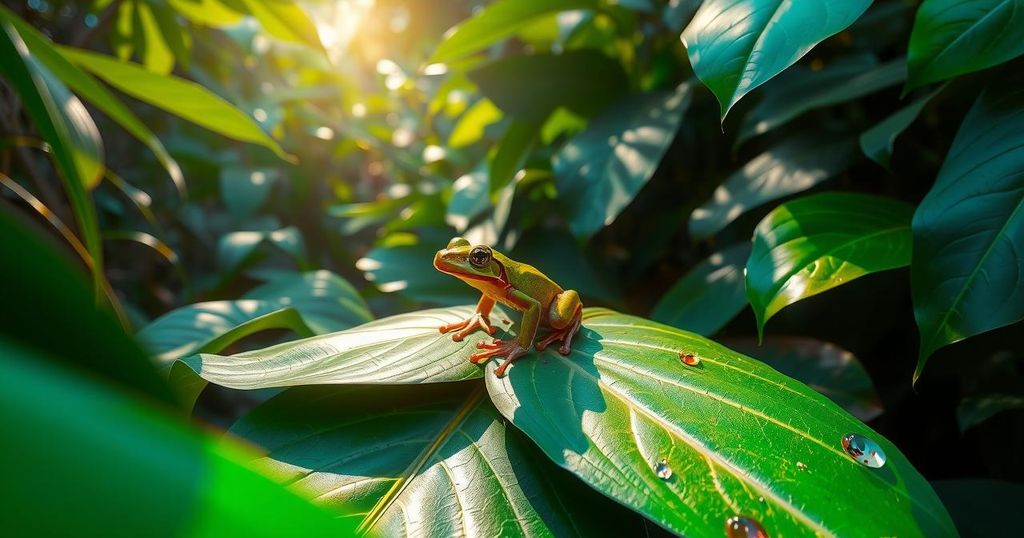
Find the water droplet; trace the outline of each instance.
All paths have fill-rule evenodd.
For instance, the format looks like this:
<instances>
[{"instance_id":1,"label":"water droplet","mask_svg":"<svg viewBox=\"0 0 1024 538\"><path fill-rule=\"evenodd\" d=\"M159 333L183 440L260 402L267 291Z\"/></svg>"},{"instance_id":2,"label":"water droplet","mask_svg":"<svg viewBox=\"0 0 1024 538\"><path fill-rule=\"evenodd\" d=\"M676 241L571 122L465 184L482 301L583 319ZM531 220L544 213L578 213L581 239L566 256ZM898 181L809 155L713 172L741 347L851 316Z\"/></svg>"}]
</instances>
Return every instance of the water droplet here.
<instances>
[{"instance_id":1,"label":"water droplet","mask_svg":"<svg viewBox=\"0 0 1024 538\"><path fill-rule=\"evenodd\" d=\"M679 357L682 363L689 366L698 366L701 362L700 358L692 354L688 354L680 353Z\"/></svg>"},{"instance_id":2,"label":"water droplet","mask_svg":"<svg viewBox=\"0 0 1024 538\"><path fill-rule=\"evenodd\" d=\"M873 468L880 468L885 464L886 458L885 454L881 447L874 441L858 434L851 433L844 436L842 440L842 445L844 449L850 456L863 465Z\"/></svg>"},{"instance_id":3,"label":"water droplet","mask_svg":"<svg viewBox=\"0 0 1024 538\"><path fill-rule=\"evenodd\" d=\"M765 498L763 496L759 496L759 502L763 503L764 501L765 503Z\"/></svg>"},{"instance_id":4,"label":"water droplet","mask_svg":"<svg viewBox=\"0 0 1024 538\"><path fill-rule=\"evenodd\" d=\"M656 475L663 480L667 480L671 478L673 474L672 469L668 465L666 460L662 459L656 464L655 469Z\"/></svg>"},{"instance_id":5,"label":"water droplet","mask_svg":"<svg viewBox=\"0 0 1024 538\"><path fill-rule=\"evenodd\" d=\"M729 538L768 538L768 534L758 522L751 518L746 516L733 516L728 519L725 524L726 536Z\"/></svg>"},{"instance_id":6,"label":"water droplet","mask_svg":"<svg viewBox=\"0 0 1024 538\"><path fill-rule=\"evenodd\" d=\"M807 469L807 465L802 462L798 462L797 461L796 466L798 470L804 471Z\"/></svg>"}]
</instances>

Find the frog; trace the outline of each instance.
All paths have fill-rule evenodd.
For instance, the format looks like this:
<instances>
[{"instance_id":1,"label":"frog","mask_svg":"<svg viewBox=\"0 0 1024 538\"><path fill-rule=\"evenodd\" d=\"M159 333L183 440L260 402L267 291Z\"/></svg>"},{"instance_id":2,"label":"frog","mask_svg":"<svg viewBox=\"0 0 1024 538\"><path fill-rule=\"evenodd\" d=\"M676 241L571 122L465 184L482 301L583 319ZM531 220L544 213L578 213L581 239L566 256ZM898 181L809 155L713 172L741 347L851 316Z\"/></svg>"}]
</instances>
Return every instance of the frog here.
<instances>
[{"instance_id":1,"label":"frog","mask_svg":"<svg viewBox=\"0 0 1024 538\"><path fill-rule=\"evenodd\" d=\"M451 333L452 340L460 341L478 329L494 336L496 329L489 319L494 305L499 303L522 313L522 319L515 339L503 340L496 338L490 341L482 340L475 345L479 351L469 356L470 363L479 364L493 357L505 357L494 372L497 377L504 377L513 362L529 353L531 346L540 351L559 341L558 352L563 355L570 354L573 339L581 327L583 307L579 294L574 290L564 289L535 267L509 258L491 247L481 244L473 245L463 237L453 237L445 248L437 251L432 264L437 270L457 278L481 292L474 314L464 320L439 326L441 334ZM551 330L542 338L536 339L540 327Z\"/></svg>"}]
</instances>

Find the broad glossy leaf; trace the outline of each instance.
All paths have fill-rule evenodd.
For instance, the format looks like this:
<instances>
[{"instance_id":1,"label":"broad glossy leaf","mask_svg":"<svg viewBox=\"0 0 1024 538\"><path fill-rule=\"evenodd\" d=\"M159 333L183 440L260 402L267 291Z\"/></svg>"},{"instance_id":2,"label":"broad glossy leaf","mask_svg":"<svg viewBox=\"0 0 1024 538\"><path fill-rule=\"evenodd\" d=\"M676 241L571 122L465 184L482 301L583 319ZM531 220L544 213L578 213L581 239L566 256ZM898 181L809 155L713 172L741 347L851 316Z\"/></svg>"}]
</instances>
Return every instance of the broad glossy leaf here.
<instances>
[{"instance_id":1,"label":"broad glossy leaf","mask_svg":"<svg viewBox=\"0 0 1024 538\"><path fill-rule=\"evenodd\" d=\"M356 262L356 268L363 272L366 279L384 293L398 293L417 301L438 304L451 305L468 303L479 298L479 292L453 277L441 273L432 267L433 255L446 244L447 240L439 240L433 243L424 242L408 245L380 246L373 249Z\"/></svg>"},{"instance_id":2,"label":"broad glossy leaf","mask_svg":"<svg viewBox=\"0 0 1024 538\"><path fill-rule=\"evenodd\" d=\"M760 344L753 338L727 338L722 341L724 345L761 361L823 394L852 415L863 421L871 421L884 411L871 379L858 359L850 352L831 343L812 338L795 336L768 336Z\"/></svg>"},{"instance_id":3,"label":"broad glossy leaf","mask_svg":"<svg viewBox=\"0 0 1024 538\"><path fill-rule=\"evenodd\" d=\"M220 97L198 84L180 78L153 73L135 64L119 61L97 53L69 47L58 47L62 55L78 66L90 72L127 94L208 129L233 139L258 144L268 148L282 158L288 157L278 144L264 132L252 118Z\"/></svg>"},{"instance_id":4,"label":"broad glossy leaf","mask_svg":"<svg viewBox=\"0 0 1024 538\"><path fill-rule=\"evenodd\" d=\"M849 26L870 6L872 0L822 0L799 2L787 0L706 0L682 35L693 69L702 82L710 88L721 104L721 119L745 95L794 63L821 41Z\"/></svg>"},{"instance_id":5,"label":"broad glossy leaf","mask_svg":"<svg viewBox=\"0 0 1024 538\"><path fill-rule=\"evenodd\" d=\"M297 528L311 535L344 536L352 534L353 526L337 519L255 471L249 462L254 456L235 443L205 435L163 409L67 369L58 368L47 356L0 340L0 415L8 432L0 452L4 465L4 501L0 509L5 533L17 536L226 536L274 537L294 534Z\"/></svg>"},{"instance_id":6,"label":"broad glossy leaf","mask_svg":"<svg viewBox=\"0 0 1024 538\"><path fill-rule=\"evenodd\" d=\"M473 17L450 30L445 39L435 50L431 58L431 62L448 62L475 53L500 40L513 35L545 15L558 12L578 9L597 8L598 0L502 0L487 6Z\"/></svg>"},{"instance_id":7,"label":"broad glossy leaf","mask_svg":"<svg viewBox=\"0 0 1024 538\"><path fill-rule=\"evenodd\" d=\"M273 168L253 168L242 166L229 166L222 169L220 173L220 186L222 198L229 210L238 218L244 218L257 212L264 204L269 196L274 184L278 177L278 170Z\"/></svg>"},{"instance_id":8,"label":"broad glossy leaf","mask_svg":"<svg viewBox=\"0 0 1024 538\"><path fill-rule=\"evenodd\" d=\"M590 236L613 221L654 174L662 158L674 139L691 96L691 84L683 83L673 92L658 92L631 96L619 102L591 121L585 130L569 141L555 157L553 165L556 176L560 199L567 200L566 218L574 235L581 237Z\"/></svg>"},{"instance_id":9,"label":"broad glossy leaf","mask_svg":"<svg viewBox=\"0 0 1024 538\"><path fill-rule=\"evenodd\" d=\"M497 194L509 184L525 163L539 136L540 124L518 121L512 121L498 145L493 157L490 162L489 177L489 189L492 196Z\"/></svg>"},{"instance_id":10,"label":"broad glossy leaf","mask_svg":"<svg viewBox=\"0 0 1024 538\"><path fill-rule=\"evenodd\" d=\"M270 35L283 40L296 43L304 44L317 50L322 50L322 46L316 26L309 18L301 6L291 0L241 0L250 12Z\"/></svg>"},{"instance_id":11,"label":"broad glossy leaf","mask_svg":"<svg viewBox=\"0 0 1024 538\"><path fill-rule=\"evenodd\" d=\"M490 99L482 98L462 114L453 128L448 140L448 146L452 148L460 148L468 146L478 141L483 137L486 127L501 120L502 112Z\"/></svg>"},{"instance_id":12,"label":"broad glossy leaf","mask_svg":"<svg viewBox=\"0 0 1024 538\"><path fill-rule=\"evenodd\" d=\"M319 384L406 384L447 382L478 378L484 375L481 367L468 362L468 356L476 350L476 343L490 338L484 331L477 331L460 342L453 341L450 334L441 334L438 327L465 319L473 314L475 306L464 306L422 311L388 317L342 331L280 344L263 349L226 356L208 354L194 355L181 361L207 381L231 388L250 389ZM508 337L507 329L511 324L507 314L496 308L490 317L498 331L494 337Z\"/></svg>"},{"instance_id":13,"label":"broad glossy leaf","mask_svg":"<svg viewBox=\"0 0 1024 538\"><path fill-rule=\"evenodd\" d=\"M1019 19L1024 11L1024 0L925 0L918 10L910 40L908 54L908 90L955 76L988 68L1024 54L1024 26Z\"/></svg>"},{"instance_id":14,"label":"broad glossy leaf","mask_svg":"<svg viewBox=\"0 0 1024 538\"><path fill-rule=\"evenodd\" d=\"M273 231L240 231L227 234L220 239L217 251L217 257L222 266L229 271L236 269L248 260L256 253L258 248L265 244L273 246L301 261L305 258L305 245L300 231L293 225Z\"/></svg>"},{"instance_id":15,"label":"broad glossy leaf","mask_svg":"<svg viewBox=\"0 0 1024 538\"><path fill-rule=\"evenodd\" d=\"M593 116L628 91L628 80L620 62L594 50L578 50L559 54L544 53L514 56L488 63L469 72L468 76L479 87L480 91L504 112L525 121L541 122L560 106L584 116Z\"/></svg>"},{"instance_id":16,"label":"broad glossy leaf","mask_svg":"<svg viewBox=\"0 0 1024 538\"><path fill-rule=\"evenodd\" d=\"M940 87L929 94L919 98L910 104L902 108L860 135L859 143L863 153L874 161L887 168L890 166L891 159L896 138L915 121L929 101L944 88Z\"/></svg>"},{"instance_id":17,"label":"broad glossy leaf","mask_svg":"<svg viewBox=\"0 0 1024 538\"><path fill-rule=\"evenodd\" d=\"M342 330L374 319L365 302L354 287L346 280L338 275L326 270L319 270L302 273L277 271L258 275L266 278L267 283L250 290L242 298L273 302L295 308L301 315L306 324L317 334Z\"/></svg>"},{"instance_id":18,"label":"broad glossy leaf","mask_svg":"<svg viewBox=\"0 0 1024 538\"><path fill-rule=\"evenodd\" d=\"M32 122L49 145L74 213L83 242L91 257L96 291L100 290L103 271L103 253L94 205L88 190L96 186L101 179L105 168L102 141L98 130L86 108L45 65L33 56L13 24L5 17L0 17L0 71L19 97Z\"/></svg>"},{"instance_id":19,"label":"broad glossy leaf","mask_svg":"<svg viewBox=\"0 0 1024 538\"><path fill-rule=\"evenodd\" d=\"M177 163L169 154L159 140L137 116L90 75L84 72L61 55L47 38L32 26L14 16L0 5L0 18L6 17L15 27L27 45L32 55L80 96L91 103L149 147L168 173L180 192L184 192L184 179L180 168Z\"/></svg>"},{"instance_id":20,"label":"broad glossy leaf","mask_svg":"<svg viewBox=\"0 0 1024 538\"><path fill-rule=\"evenodd\" d=\"M665 293L651 312L651 319L706 336L716 333L747 306L743 273L751 248L749 243L744 242L714 253L694 267Z\"/></svg>"},{"instance_id":21,"label":"broad glossy leaf","mask_svg":"<svg viewBox=\"0 0 1024 538\"><path fill-rule=\"evenodd\" d=\"M515 430L506 426L489 401L481 385L390 386L339 386L297 387L270 399L237 422L230 431L264 449L266 454L256 462L275 470L281 481L294 489L315 494L317 503L335 509L347 521L359 522L372 534L387 536L560 536L631 535L641 532L641 519L584 486L551 463Z\"/></svg>"},{"instance_id":22,"label":"broad glossy leaf","mask_svg":"<svg viewBox=\"0 0 1024 538\"><path fill-rule=\"evenodd\" d=\"M961 433L977 425L1002 412L1012 410L1024 410L1024 395L998 394L986 394L981 396L964 398L957 407L957 419Z\"/></svg>"},{"instance_id":23,"label":"broad glossy leaf","mask_svg":"<svg viewBox=\"0 0 1024 538\"><path fill-rule=\"evenodd\" d=\"M804 135L787 140L757 156L742 168L731 175L714 191L711 199L692 212L689 223L689 233L696 239L704 239L714 235L747 211L771 201L808 189L843 171L856 157L855 142L845 137L829 135Z\"/></svg>"},{"instance_id":24,"label":"broad glossy leaf","mask_svg":"<svg viewBox=\"0 0 1024 538\"><path fill-rule=\"evenodd\" d=\"M594 308L585 310L583 326L568 357L551 350L516 361L504 379L493 376L494 362L489 363L485 379L489 393L501 413L534 440L548 457L602 492L674 532L690 536L721 536L727 519L740 514L758 521L769 536L835 535L949 536L956 530L929 484L891 443L820 394L761 363L694 334L631 316ZM883 468L868 468L850 457L841 446L842 437L852 432L876 441L886 454ZM697 367L683 364L679 354L691 354L700 359Z\"/></svg>"},{"instance_id":25,"label":"broad glossy leaf","mask_svg":"<svg viewBox=\"0 0 1024 538\"><path fill-rule=\"evenodd\" d=\"M744 117L736 144L779 127L808 111L849 101L897 84L905 79L906 67L903 58L880 65L858 58L853 58L825 68L821 71L793 70L773 81L770 92Z\"/></svg>"},{"instance_id":26,"label":"broad glossy leaf","mask_svg":"<svg viewBox=\"0 0 1024 538\"><path fill-rule=\"evenodd\" d=\"M938 348L974 335L1024 319L1024 199L1024 85L1011 83L1004 89L989 88L979 97L962 124L932 188L918 207L913 219L914 248L911 280L916 319L921 335L920 353L915 378L919 376L928 357Z\"/></svg>"},{"instance_id":27,"label":"broad glossy leaf","mask_svg":"<svg viewBox=\"0 0 1024 538\"><path fill-rule=\"evenodd\" d=\"M746 267L747 296L757 318L759 335L768 320L784 307L870 273L906 266L910 263L911 247L910 223L914 208L903 202L879 196L841 193L821 193L800 198L779 206L767 215L755 229L751 254Z\"/></svg>"}]
</instances>

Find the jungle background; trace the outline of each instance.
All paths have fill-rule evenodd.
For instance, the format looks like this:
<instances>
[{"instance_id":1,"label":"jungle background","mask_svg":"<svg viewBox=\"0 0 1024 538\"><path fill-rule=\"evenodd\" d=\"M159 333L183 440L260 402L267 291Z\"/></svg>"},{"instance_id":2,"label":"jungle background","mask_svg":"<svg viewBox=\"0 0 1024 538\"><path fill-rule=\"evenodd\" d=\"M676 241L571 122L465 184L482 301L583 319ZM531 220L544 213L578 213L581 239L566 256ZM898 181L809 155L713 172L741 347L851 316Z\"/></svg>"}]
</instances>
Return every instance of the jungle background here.
<instances>
[{"instance_id":1,"label":"jungle background","mask_svg":"<svg viewBox=\"0 0 1024 538\"><path fill-rule=\"evenodd\" d=\"M920 345L910 267L904 262L858 278L833 275L829 291L788 304L765 322L750 307L745 279L755 229L781 205L825 192L867 194L917 207L931 190L964 119L984 88L1019 87L1020 57L905 90L907 48L920 2L877 0L848 27L824 39L791 66L736 101L727 114L692 65L682 35L702 3L684 0L561 1L540 9L531 0L481 32L482 38L451 41L451 29L496 7L488 2L174 0L4 1L4 73L0 83L0 209L12 223L4 240L4 336L60 354L111 344L96 335L118 324L164 362L202 349L230 353L356 326L369 320L430 307L475 303L473 289L431 268L432 254L458 235L541 269L564 287L578 290L587 306L603 306L693 331L756 358L821 391L893 442L934 486L965 536L983 530L1020 494L1024 473L1024 346L1019 320L935 349L915 381ZM212 386L199 397L191 422L209 430L225 429L278 390L238 391ZM65 111L65 124L40 125L36 112L14 63ZM149 391L100 358L63 361L138 394ZM89 301L70 301L80 283L116 322L92 330ZM1021 226L1011 219L1011 242L1021 245ZM28 255L38 242L53 258ZM1019 201L1023 186L1016 180L1009 192ZM1019 282L1005 300L1022 298Z\"/></svg>"}]
</instances>

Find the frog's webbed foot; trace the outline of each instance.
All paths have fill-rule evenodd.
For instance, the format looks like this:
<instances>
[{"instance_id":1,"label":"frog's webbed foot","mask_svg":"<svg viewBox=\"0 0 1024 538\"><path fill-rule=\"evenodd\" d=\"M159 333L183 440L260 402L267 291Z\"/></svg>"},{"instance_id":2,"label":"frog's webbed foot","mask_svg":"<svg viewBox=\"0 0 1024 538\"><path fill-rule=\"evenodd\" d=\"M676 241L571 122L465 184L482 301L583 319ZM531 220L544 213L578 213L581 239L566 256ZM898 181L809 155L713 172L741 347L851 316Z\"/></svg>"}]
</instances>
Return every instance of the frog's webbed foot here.
<instances>
[{"instance_id":1,"label":"frog's webbed foot","mask_svg":"<svg viewBox=\"0 0 1024 538\"><path fill-rule=\"evenodd\" d=\"M578 310L570 322L565 327L553 329L550 333L536 343L535 346L538 351L542 351L551 344L557 341L563 342L559 348L559 353L563 355L569 355L572 340L579 329L581 325L582 313Z\"/></svg>"},{"instance_id":2,"label":"frog's webbed foot","mask_svg":"<svg viewBox=\"0 0 1024 538\"><path fill-rule=\"evenodd\" d=\"M494 334L496 330L490 323L488 316L478 312L473 314L470 318L457 322L440 326L438 331L445 333L456 331L452 336L453 341L461 341L478 328L482 329L490 335Z\"/></svg>"},{"instance_id":3,"label":"frog's webbed foot","mask_svg":"<svg viewBox=\"0 0 1024 538\"><path fill-rule=\"evenodd\" d=\"M503 377L509 365L515 360L527 354L529 349L522 347L516 340L503 340L495 339L490 342L477 342L477 348L483 350L479 352L472 354L469 359L473 364L478 364L492 357L501 356L505 357L505 359L494 372L499 377Z\"/></svg>"}]
</instances>

